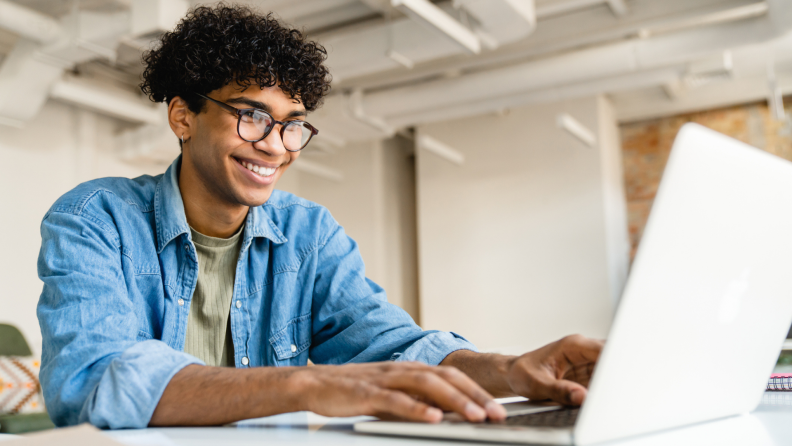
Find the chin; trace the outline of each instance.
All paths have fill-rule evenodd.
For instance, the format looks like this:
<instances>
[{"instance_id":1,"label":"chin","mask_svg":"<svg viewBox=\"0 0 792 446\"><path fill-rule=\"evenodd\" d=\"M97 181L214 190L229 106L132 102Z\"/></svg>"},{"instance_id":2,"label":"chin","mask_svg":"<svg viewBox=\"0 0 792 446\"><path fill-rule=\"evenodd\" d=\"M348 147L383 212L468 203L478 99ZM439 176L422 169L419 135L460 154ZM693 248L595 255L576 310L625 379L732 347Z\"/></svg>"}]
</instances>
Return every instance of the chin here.
<instances>
[{"instance_id":1,"label":"chin","mask_svg":"<svg viewBox=\"0 0 792 446\"><path fill-rule=\"evenodd\" d=\"M266 203L269 199L274 189L274 188L264 191L257 191L254 193L242 194L240 198L239 203L249 207L255 207L260 206Z\"/></svg>"}]
</instances>

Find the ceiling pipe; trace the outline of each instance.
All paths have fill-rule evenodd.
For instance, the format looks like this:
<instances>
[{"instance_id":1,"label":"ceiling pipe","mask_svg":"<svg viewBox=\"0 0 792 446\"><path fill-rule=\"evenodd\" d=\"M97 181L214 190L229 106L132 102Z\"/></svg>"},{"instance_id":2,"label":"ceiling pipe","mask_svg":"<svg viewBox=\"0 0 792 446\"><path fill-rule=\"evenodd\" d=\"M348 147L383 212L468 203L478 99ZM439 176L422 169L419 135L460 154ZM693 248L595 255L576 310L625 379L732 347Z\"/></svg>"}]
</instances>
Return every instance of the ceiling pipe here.
<instances>
[{"instance_id":1,"label":"ceiling pipe","mask_svg":"<svg viewBox=\"0 0 792 446\"><path fill-rule=\"evenodd\" d=\"M507 95L487 98L460 105L444 106L426 110L417 110L407 114L390 117L386 121L395 127L408 127L449 120L466 118L491 113L498 113L500 110L536 104L550 103L592 96L605 93L614 93L651 87L679 80L681 68L666 68L656 70L632 73L618 76L587 81L522 93L514 93Z\"/></svg>"},{"instance_id":2,"label":"ceiling pipe","mask_svg":"<svg viewBox=\"0 0 792 446\"><path fill-rule=\"evenodd\" d=\"M63 33L58 20L7 0L0 0L0 27L27 39L40 43L47 43L56 40Z\"/></svg>"},{"instance_id":3,"label":"ceiling pipe","mask_svg":"<svg viewBox=\"0 0 792 446\"><path fill-rule=\"evenodd\" d=\"M681 31L686 29L697 28L705 26L738 21L762 16L767 14L770 10L770 5L766 0L755 3L693 18L688 20L670 23L653 27L641 29L639 32L640 37L647 38L658 35Z\"/></svg>"},{"instance_id":4,"label":"ceiling pipe","mask_svg":"<svg viewBox=\"0 0 792 446\"><path fill-rule=\"evenodd\" d=\"M784 34L792 28L792 23L786 23L786 29L769 27L762 21L743 21L738 24L720 25L663 36L647 40L634 40L597 47L497 69L473 73L450 79L443 79L367 94L362 97L362 107L371 115L383 118L387 123L390 117L423 111L430 107L437 108L458 106L485 99L550 88L601 78L605 78L659 68L681 65L685 66L692 61L730 49L734 46L765 42Z\"/></svg>"}]
</instances>

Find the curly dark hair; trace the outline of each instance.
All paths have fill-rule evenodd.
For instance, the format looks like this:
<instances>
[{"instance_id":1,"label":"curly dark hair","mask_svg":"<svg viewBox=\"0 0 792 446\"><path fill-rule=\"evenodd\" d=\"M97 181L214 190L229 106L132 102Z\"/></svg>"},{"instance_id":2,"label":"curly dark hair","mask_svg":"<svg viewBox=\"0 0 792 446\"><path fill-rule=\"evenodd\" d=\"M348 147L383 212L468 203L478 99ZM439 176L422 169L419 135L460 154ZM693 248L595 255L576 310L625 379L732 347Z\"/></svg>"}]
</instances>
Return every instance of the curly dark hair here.
<instances>
[{"instance_id":1,"label":"curly dark hair","mask_svg":"<svg viewBox=\"0 0 792 446\"><path fill-rule=\"evenodd\" d=\"M330 87L331 77L327 68L323 63L327 57L326 49L315 42L307 41L300 31L283 26L271 14L263 15L246 6L222 4L212 7L200 6L193 9L181 20L173 31L162 35L157 46L143 55L145 67L140 88L154 102L169 102L177 95L187 102L189 109L195 113L200 113L206 102L194 93L206 94L233 82L248 87L254 84L264 87L278 86L292 98L299 98L308 112L318 108Z\"/></svg>"}]
</instances>

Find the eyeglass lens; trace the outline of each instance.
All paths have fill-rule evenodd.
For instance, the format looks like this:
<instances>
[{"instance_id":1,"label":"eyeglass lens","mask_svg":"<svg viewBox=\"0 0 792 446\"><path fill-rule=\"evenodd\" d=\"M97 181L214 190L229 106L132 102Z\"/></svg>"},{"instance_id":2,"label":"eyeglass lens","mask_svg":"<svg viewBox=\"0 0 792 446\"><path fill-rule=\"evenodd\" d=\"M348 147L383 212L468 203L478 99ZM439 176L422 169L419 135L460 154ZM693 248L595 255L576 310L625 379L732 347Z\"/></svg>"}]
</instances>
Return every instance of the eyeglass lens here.
<instances>
[{"instance_id":1,"label":"eyeglass lens","mask_svg":"<svg viewBox=\"0 0 792 446\"><path fill-rule=\"evenodd\" d=\"M239 134L243 139L250 141L255 141L259 140L271 129L274 124L274 119L270 116L257 110L252 110L244 113L240 116L238 128ZM294 121L286 123L282 133L283 146L290 151L299 151L307 144L312 135L311 129L303 121Z\"/></svg>"}]
</instances>

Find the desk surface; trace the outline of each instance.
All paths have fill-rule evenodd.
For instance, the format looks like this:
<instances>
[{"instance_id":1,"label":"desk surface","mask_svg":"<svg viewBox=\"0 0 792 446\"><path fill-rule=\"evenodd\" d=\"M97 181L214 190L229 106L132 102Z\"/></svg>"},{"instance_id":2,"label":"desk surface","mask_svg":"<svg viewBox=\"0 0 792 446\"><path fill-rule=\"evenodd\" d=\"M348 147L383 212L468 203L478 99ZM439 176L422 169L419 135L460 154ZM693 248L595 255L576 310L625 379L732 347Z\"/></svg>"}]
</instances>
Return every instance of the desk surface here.
<instances>
[{"instance_id":1,"label":"desk surface","mask_svg":"<svg viewBox=\"0 0 792 446\"><path fill-rule=\"evenodd\" d=\"M352 431L352 423L365 417L348 419L326 418L310 413L302 412L239 422L235 426L204 428L160 428L107 432L110 436L129 445L150 446L196 446L230 444L235 446L258 445L298 445L302 444L328 446L380 445L431 445L438 446L455 443L450 441L405 439L358 434ZM748 415L725 419L699 425L611 443L607 445L632 446L689 445L750 446L792 445L792 392L767 392L761 406L754 412ZM465 442L461 444L474 445L478 443Z\"/></svg>"}]
</instances>

